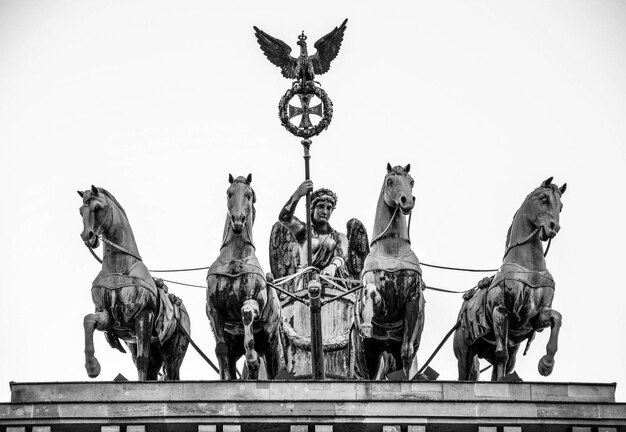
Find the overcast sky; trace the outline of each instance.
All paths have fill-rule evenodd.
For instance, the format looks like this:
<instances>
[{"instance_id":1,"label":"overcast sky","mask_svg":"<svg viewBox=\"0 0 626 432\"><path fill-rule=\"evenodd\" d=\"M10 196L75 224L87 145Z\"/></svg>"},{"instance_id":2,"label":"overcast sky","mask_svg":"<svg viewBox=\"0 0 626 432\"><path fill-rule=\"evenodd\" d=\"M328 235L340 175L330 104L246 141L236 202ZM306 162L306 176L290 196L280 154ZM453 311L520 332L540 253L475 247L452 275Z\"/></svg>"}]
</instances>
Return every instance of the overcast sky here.
<instances>
[{"instance_id":1,"label":"overcast sky","mask_svg":"<svg viewBox=\"0 0 626 432\"><path fill-rule=\"evenodd\" d=\"M517 373L526 381L618 382L618 400L626 401L626 329L624 268L626 159L626 2L602 0L574 1L289 2L121 1L0 1L0 194L2 201L0 232L0 334L3 345L0 366L0 400L9 400L8 381L88 381L84 366L82 316L94 311L89 288L100 268L78 236L82 229L77 192L96 184L111 191L125 208L145 263L151 269L209 266L220 250L229 175L251 175L258 199L254 236L260 261L268 272L268 233L281 207L304 176L300 141L281 128L276 104L291 84L260 52L253 34L253 24L293 46L304 29L310 44L349 17L344 43L328 74L317 77L334 103L335 113L329 129L313 140L311 166L314 184L335 190L340 198L331 222L341 232L352 216L361 219L371 234L376 202L387 164L411 164L417 202L410 231L414 249L421 261L440 265L493 268L501 263L507 227L526 195L551 175L557 184L568 183L559 235L554 240L546 262L557 283L553 305L564 317L554 373L546 379L537 373L537 361L545 353L548 331L538 334L527 356L518 358ZM426 322L418 358L423 363L455 321L462 297L426 291ZM182 297L191 315L193 339L214 359L214 342L205 313L205 290L171 285L171 291ZM102 371L97 380L111 380L119 373L136 380L131 357L110 349L99 331L94 337ZM482 275L423 269L427 285L459 290L472 287ZM180 374L185 380L210 380L218 377L190 347ZM457 379L456 363L450 341L431 364L443 380ZM167 275L169 279L204 285L205 272Z\"/></svg>"}]
</instances>

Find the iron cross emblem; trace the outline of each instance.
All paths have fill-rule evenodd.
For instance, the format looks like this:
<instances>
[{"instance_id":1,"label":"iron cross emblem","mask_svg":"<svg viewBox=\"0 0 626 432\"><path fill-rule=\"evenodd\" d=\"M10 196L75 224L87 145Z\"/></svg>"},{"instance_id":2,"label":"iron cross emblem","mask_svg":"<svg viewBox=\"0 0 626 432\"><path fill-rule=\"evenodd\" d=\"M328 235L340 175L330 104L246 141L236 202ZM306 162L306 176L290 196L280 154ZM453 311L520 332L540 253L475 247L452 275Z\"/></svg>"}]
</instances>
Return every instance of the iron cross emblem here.
<instances>
[{"instance_id":1,"label":"iron cross emblem","mask_svg":"<svg viewBox=\"0 0 626 432\"><path fill-rule=\"evenodd\" d=\"M299 125L299 129L308 129L313 127L313 124L311 123L309 115L313 114L322 117L323 115L323 109L321 103L313 107L309 106L311 98L315 95L311 94L298 94L299 100L300 98L301 107L296 107L290 104L289 107L289 120L301 114L301 120Z\"/></svg>"}]
</instances>

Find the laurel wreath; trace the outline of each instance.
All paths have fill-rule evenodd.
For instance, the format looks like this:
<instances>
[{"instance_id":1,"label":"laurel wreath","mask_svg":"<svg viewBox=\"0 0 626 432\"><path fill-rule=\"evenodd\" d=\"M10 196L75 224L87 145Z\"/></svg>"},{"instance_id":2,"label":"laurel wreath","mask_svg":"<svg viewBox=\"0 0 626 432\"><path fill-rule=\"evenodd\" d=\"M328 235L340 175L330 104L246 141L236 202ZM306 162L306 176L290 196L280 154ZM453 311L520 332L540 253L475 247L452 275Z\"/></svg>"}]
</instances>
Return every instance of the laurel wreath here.
<instances>
[{"instance_id":1,"label":"laurel wreath","mask_svg":"<svg viewBox=\"0 0 626 432\"><path fill-rule=\"evenodd\" d=\"M311 82L308 82L303 85L296 83L281 98L279 104L279 117L283 126L293 135L304 138L310 138L319 134L328 127L332 119L333 111L333 106L332 102L325 91ZM313 94L319 98L322 102L323 112L322 120L316 125L310 128L306 128L302 129L296 126L289 121L289 114L288 110L289 102L294 96L299 94Z\"/></svg>"}]
</instances>

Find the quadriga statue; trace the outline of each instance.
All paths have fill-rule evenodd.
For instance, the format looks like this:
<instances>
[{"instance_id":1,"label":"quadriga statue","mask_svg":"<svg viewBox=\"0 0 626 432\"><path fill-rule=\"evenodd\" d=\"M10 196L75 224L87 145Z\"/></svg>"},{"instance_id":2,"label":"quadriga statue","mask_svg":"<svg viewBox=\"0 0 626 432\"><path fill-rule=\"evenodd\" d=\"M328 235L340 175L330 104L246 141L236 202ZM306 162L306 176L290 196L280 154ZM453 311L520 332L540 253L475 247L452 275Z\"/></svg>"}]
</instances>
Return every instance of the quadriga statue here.
<instances>
[{"instance_id":1,"label":"quadriga statue","mask_svg":"<svg viewBox=\"0 0 626 432\"><path fill-rule=\"evenodd\" d=\"M388 164L378 200L370 251L365 260L361 277L364 287L357 296L354 312L354 326L352 336L354 351L352 375L366 379L385 379L388 373L403 369L405 379L411 379L409 373L420 343L424 322L424 286L419 260L411 248L407 219L416 204L412 191L415 182L409 174L410 165L392 167Z\"/></svg>"},{"instance_id":2,"label":"quadriga statue","mask_svg":"<svg viewBox=\"0 0 626 432\"><path fill-rule=\"evenodd\" d=\"M91 295L96 308L95 313L86 315L84 319L85 339L85 365L88 375L93 378L99 375L101 368L94 354L93 334L96 329L104 332L111 347L126 352L119 340L123 340L130 350L138 372L138 380L157 380L162 367L164 380L179 380L179 370L189 343L190 321L182 302L172 294L167 294L167 287L158 279L153 279L141 258L125 211L114 197L105 189L92 186L90 190L78 192L83 201L80 211L83 222L82 240L91 251L99 246L101 240L104 244L102 261L102 269L92 284Z\"/></svg>"},{"instance_id":3,"label":"quadriga statue","mask_svg":"<svg viewBox=\"0 0 626 432\"><path fill-rule=\"evenodd\" d=\"M500 380L514 370L517 353L522 343L526 340L525 354L537 332L549 327L550 335L545 355L539 360L538 369L541 375L547 376L552 372L558 343L558 336L562 321L561 314L551 308L555 287L555 282L546 267L542 242L553 239L560 230L559 217L562 207L561 198L566 189L565 184L559 188L549 178L528 195L514 216L512 224L507 234L506 247L502 264L495 277L483 279L477 288L465 295L454 337L454 350L458 363L459 380L477 380L479 375L478 358L483 358L493 365L492 380Z\"/></svg>"},{"instance_id":4,"label":"quadriga statue","mask_svg":"<svg viewBox=\"0 0 626 432\"><path fill-rule=\"evenodd\" d=\"M255 217L255 207L256 195L251 186L252 176L234 178L229 174L229 186L227 190L227 214L219 256L207 272L207 313L216 341L216 353L219 363L220 379L225 380L236 379L236 361L245 354L246 363L243 378L257 379L260 366L259 354L265 359L267 377L272 380L283 366L283 357L279 326L281 318L281 312L279 300L275 290L268 285L255 253L255 248L252 234Z\"/></svg>"}]
</instances>

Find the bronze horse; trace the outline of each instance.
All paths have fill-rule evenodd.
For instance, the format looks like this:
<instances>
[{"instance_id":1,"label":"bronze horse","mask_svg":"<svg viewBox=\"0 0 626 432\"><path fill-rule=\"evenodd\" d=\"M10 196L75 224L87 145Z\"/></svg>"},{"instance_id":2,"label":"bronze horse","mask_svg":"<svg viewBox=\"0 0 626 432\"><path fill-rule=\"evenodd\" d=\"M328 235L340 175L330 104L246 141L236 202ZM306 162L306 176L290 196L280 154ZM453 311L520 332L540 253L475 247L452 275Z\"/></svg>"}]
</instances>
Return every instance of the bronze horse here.
<instances>
[{"instance_id":1,"label":"bronze horse","mask_svg":"<svg viewBox=\"0 0 626 432\"><path fill-rule=\"evenodd\" d=\"M558 347L558 336L562 321L561 314L551 308L555 287L554 281L546 267L542 243L553 238L560 231L559 214L562 208L561 197L566 189L566 184L559 188L549 178L528 195L515 215L507 236L506 248L502 264L495 277L481 281L479 287L465 294L454 338L454 350L458 363L459 380L477 380L480 372L478 358L483 358L493 365L492 380L501 380L514 370L518 349L523 341L527 340L525 354L537 331L550 327L551 331L545 354L539 361L538 370L544 376L551 374L554 364L554 357Z\"/></svg>"},{"instance_id":2,"label":"bronze horse","mask_svg":"<svg viewBox=\"0 0 626 432\"><path fill-rule=\"evenodd\" d=\"M365 379L384 379L389 371L394 372L401 363L406 378L410 379L409 372L420 343L424 320L424 304L422 273L419 261L411 248L406 217L414 208L415 199L412 193L414 182L409 173L410 165L391 167L389 163L377 204L371 249L365 260L362 276L363 288L357 297L354 312L354 326L352 340L354 351L354 368L351 373Z\"/></svg>"},{"instance_id":3,"label":"bronze horse","mask_svg":"<svg viewBox=\"0 0 626 432\"><path fill-rule=\"evenodd\" d=\"M183 305L175 296L167 294L167 287L160 281L152 278L140 257L133 233L124 210L114 197L105 189L92 186L90 190L78 192L83 201L80 211L83 221L82 241L91 249L98 247L101 239L104 244L102 269L92 284L92 297L97 311L84 317L86 371L92 379L100 374L100 365L94 354L93 334L96 329L105 332L106 339L112 347L125 352L119 339L124 340L129 348L138 371L138 380L157 380L162 366L165 380L179 380L179 370L189 343L187 338L190 326L189 318Z\"/></svg>"},{"instance_id":4,"label":"bronze horse","mask_svg":"<svg viewBox=\"0 0 626 432\"><path fill-rule=\"evenodd\" d=\"M255 216L255 194L250 185L252 176L234 178L229 174L230 185L227 191L227 205L228 213L224 229L223 241L218 259L210 266L207 277L207 312L216 340L216 353L219 362L220 378L224 380L234 379L236 372L236 361L245 353L248 375L243 378L257 379L260 363L256 349L263 356L267 367L268 378L273 379L282 367L283 359L282 345L279 330L281 315L280 302L275 290L267 285L265 276L256 257L252 233Z\"/></svg>"}]
</instances>

